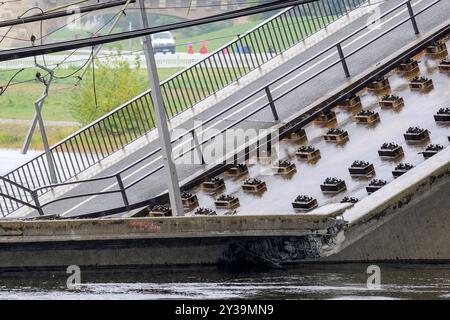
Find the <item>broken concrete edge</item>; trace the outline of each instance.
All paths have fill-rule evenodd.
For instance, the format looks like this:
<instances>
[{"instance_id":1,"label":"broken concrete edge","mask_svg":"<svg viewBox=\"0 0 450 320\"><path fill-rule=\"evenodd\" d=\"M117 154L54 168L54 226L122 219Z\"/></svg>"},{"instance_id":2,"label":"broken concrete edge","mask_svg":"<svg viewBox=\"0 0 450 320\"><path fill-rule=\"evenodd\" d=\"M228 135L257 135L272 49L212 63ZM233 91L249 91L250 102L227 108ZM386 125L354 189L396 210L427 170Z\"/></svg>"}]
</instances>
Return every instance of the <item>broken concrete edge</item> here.
<instances>
[{"instance_id":1,"label":"broken concrete edge","mask_svg":"<svg viewBox=\"0 0 450 320\"><path fill-rule=\"evenodd\" d=\"M447 148L425 161L415 167L366 198L355 204L354 206L343 213L343 218L349 223L348 228L348 236L345 245L347 246L359 240L369 233L395 216L397 210L408 204L418 201L423 198L428 190L439 185L439 181L450 174L450 147Z\"/></svg>"},{"instance_id":2,"label":"broken concrete edge","mask_svg":"<svg viewBox=\"0 0 450 320\"><path fill-rule=\"evenodd\" d=\"M336 218L342 216L343 218L343 213L347 211L348 209L352 208L354 204L352 203L332 203L317 208L306 214L307 215L323 216L332 217Z\"/></svg>"},{"instance_id":3,"label":"broken concrete edge","mask_svg":"<svg viewBox=\"0 0 450 320\"><path fill-rule=\"evenodd\" d=\"M333 228L340 222L331 216L319 215L277 215L263 216L259 215L239 216L211 216L152 218L106 219L96 219L44 221L40 220L32 221L0 221L0 243L46 242L51 241L74 241L122 239L149 239L190 238L237 237L250 237L300 236L312 234L326 234L329 228Z\"/></svg>"}]
</instances>

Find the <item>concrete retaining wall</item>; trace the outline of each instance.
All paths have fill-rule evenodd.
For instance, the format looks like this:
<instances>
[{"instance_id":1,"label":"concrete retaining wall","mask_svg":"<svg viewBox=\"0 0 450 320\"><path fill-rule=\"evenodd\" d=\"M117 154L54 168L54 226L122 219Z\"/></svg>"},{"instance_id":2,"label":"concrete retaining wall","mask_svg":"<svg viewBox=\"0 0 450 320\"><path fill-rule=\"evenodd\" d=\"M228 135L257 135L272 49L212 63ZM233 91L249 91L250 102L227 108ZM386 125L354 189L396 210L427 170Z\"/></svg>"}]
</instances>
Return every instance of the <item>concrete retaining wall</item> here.
<instances>
[{"instance_id":1,"label":"concrete retaining wall","mask_svg":"<svg viewBox=\"0 0 450 320\"><path fill-rule=\"evenodd\" d=\"M335 249L337 253L322 260L327 261L426 261L431 262L450 261L450 147L446 149L389 184L344 213L344 217L350 224L344 234L345 240Z\"/></svg>"},{"instance_id":2,"label":"concrete retaining wall","mask_svg":"<svg viewBox=\"0 0 450 320\"><path fill-rule=\"evenodd\" d=\"M271 263L277 263L282 260L288 263L309 258L319 257L331 238L327 235L337 224L342 225L341 221L334 219L331 215L292 216L232 216L130 219L43 221L13 221L0 223L0 268L14 269L21 268L54 267L66 268L71 264L85 267L132 266L143 265L154 266L159 265L214 264L241 261Z\"/></svg>"}]
</instances>

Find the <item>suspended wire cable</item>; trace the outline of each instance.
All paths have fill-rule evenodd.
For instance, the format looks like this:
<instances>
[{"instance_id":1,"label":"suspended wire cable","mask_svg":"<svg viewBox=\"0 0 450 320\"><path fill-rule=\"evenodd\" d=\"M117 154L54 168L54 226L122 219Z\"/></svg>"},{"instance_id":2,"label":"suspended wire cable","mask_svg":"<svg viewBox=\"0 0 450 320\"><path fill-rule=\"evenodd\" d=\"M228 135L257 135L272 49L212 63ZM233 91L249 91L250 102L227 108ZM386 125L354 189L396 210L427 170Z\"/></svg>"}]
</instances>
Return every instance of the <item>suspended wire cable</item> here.
<instances>
[{"instance_id":1,"label":"suspended wire cable","mask_svg":"<svg viewBox=\"0 0 450 320\"><path fill-rule=\"evenodd\" d=\"M107 34L110 35L112 34L114 28L122 16L126 16L126 10L131 2L131 0L127 0L121 10L116 14ZM104 45L99 45L96 49L93 55L92 60L92 61L96 60L94 58L96 57L98 53L102 50L103 46ZM78 85L82 80L82 79L86 73L89 66L89 63L85 71L83 71L80 77L80 80L74 85ZM109 20L107 23L109 24Z\"/></svg>"},{"instance_id":2,"label":"suspended wire cable","mask_svg":"<svg viewBox=\"0 0 450 320\"><path fill-rule=\"evenodd\" d=\"M240 34L230 34L228 35L205 39L197 41L193 41L182 43L174 45L177 47L183 47L190 43L197 44L201 43L203 41L211 41L227 39L240 36ZM135 50L113 54L98 55L95 59L98 60L103 59L107 59L112 57L130 55L145 51L142 49L137 49ZM49 66L54 66L59 67L63 65L71 64L79 62L85 62L86 58L79 59L66 62L66 60L75 54L79 49L75 49L65 58L58 63L53 64L49 64ZM380 0L380 1L360 6L360 7L367 7L371 6L375 4L384 3L392 0ZM318 17L310 18L303 17L303 21L307 22L319 19ZM274 30L282 28L276 25L271 27L267 25L267 30ZM15 68L17 69L0 70L0 72L7 72L22 69L20 68ZM289 26L300 25L300 21L287 24ZM106 24L102 26L99 30L103 29L107 25L108 21ZM35 67L24 67L24 69L32 69ZM89 60L91 59L89 54ZM109 18L109 23L111 20Z\"/></svg>"},{"instance_id":3,"label":"suspended wire cable","mask_svg":"<svg viewBox=\"0 0 450 320\"><path fill-rule=\"evenodd\" d=\"M53 34L57 32L71 24L78 20L80 20L93 12L86 12L77 17L61 26L54 30L42 36L42 38L44 38L48 37ZM122 11L119 11L119 12L113 15L106 23L102 25L103 26L94 33L96 33L100 32L103 28L107 26L115 17L122 13Z\"/></svg>"},{"instance_id":4,"label":"suspended wire cable","mask_svg":"<svg viewBox=\"0 0 450 320\"><path fill-rule=\"evenodd\" d=\"M85 61L83 65L75 71L65 76L60 76L54 75L55 79L63 80L72 77L83 69L93 58L92 50L90 55L87 59L77 60L80 61ZM18 82L12 83L13 79L21 72L26 69L31 69L36 67L29 67L27 68L21 68L8 83L8 84L2 92L6 91L7 87L34 81L35 79L26 80ZM54 71L62 65L65 64L65 61L75 54L79 49L75 49L70 53L60 62L56 64L52 64L49 66L56 66L51 70ZM96 33L100 32L104 28L116 17L124 12L120 11L113 16L96 31ZM41 40L46 36L42 36L42 28L41 31L41 37L37 40L43 41ZM42 56L45 65L48 66L45 61L45 57ZM6 70L2 71L3 72L14 70L15 69ZM75 78L81 80L80 76ZM75 21L76 19L69 23L69 24ZM72 61L67 63L73 63ZM30 10L30 9L26 11L28 12ZM45 78L48 74L44 76ZM41 23L42 25L42 20Z\"/></svg>"},{"instance_id":5,"label":"suspended wire cable","mask_svg":"<svg viewBox=\"0 0 450 320\"><path fill-rule=\"evenodd\" d=\"M123 11L125 10L120 10L120 11L110 17L111 18L107 20L107 22L102 25L96 32L97 33L98 33L104 28L108 25L118 16L122 14L126 15L127 14Z\"/></svg>"},{"instance_id":6,"label":"suspended wire cable","mask_svg":"<svg viewBox=\"0 0 450 320\"><path fill-rule=\"evenodd\" d=\"M4 94L4 93L8 88L11 84L12 81L23 71L24 71L24 69L20 69L22 70L17 71L10 79L7 84L3 87L4 86L0 86L0 96Z\"/></svg>"},{"instance_id":7,"label":"suspended wire cable","mask_svg":"<svg viewBox=\"0 0 450 320\"><path fill-rule=\"evenodd\" d=\"M75 71L68 75L64 76L58 76L54 75L55 80L56 79L60 79L61 80L66 79L72 77L79 72L91 61L92 57L92 50L90 56L86 59L85 63ZM81 77L75 77L77 78L81 80ZM58 63L58 65L57 67L60 65ZM55 69L52 70L55 70L56 68Z\"/></svg>"},{"instance_id":8,"label":"suspended wire cable","mask_svg":"<svg viewBox=\"0 0 450 320\"><path fill-rule=\"evenodd\" d=\"M267 4L252 6L248 8L233 10L228 12L182 22L171 23L156 27L140 29L132 31L124 32L101 36L96 39L84 38L76 40L62 41L42 46L38 48L33 48L27 47L8 50L4 52L0 52L0 61L10 60L17 58L23 58L44 53L49 53L60 52L78 48L100 45L136 38L155 33L174 30L202 25L202 24L218 22L237 18L286 8L301 4L316 1L314 0L285 0Z\"/></svg>"},{"instance_id":9,"label":"suspended wire cable","mask_svg":"<svg viewBox=\"0 0 450 320\"><path fill-rule=\"evenodd\" d=\"M110 54L101 56L93 57L91 49L91 53L87 59L85 58L66 62L66 60L78 51L80 48L73 51L65 58L60 62L55 64L51 64L48 66L55 66L54 70L66 64L72 64L77 62L84 61L83 66L76 71L67 76L57 77L55 78L62 79L66 79L74 75L78 72L82 70L91 60L95 60L106 59L111 57L129 55L144 51L141 49L135 50L123 53L123 52L116 54ZM211 41L234 37L240 34L230 34L230 35L207 39L204 40ZM22 70L35 68L33 67L24 67L26 68L21 68L5 70L0 70L0 72L9 72L15 70L19 70L21 72ZM36 79L32 79L19 82L11 83L9 87L20 84L34 81ZM99 30L100 31L107 25L111 22L114 16L106 22ZM313 18L308 18L302 19L305 21L309 21L318 19L318 16ZM274 27L269 27L270 30L279 29L280 27L276 26ZM391 0L382 0L375 3L383 3ZM182 44L178 44L175 46L184 46L188 43L184 43ZM364 5L360 7L372 6L374 3L371 4ZM288 25L292 25L299 24L297 21ZM122 13L121 11L114 15L116 16ZM202 41L192 42L195 43L199 43Z\"/></svg>"},{"instance_id":10,"label":"suspended wire cable","mask_svg":"<svg viewBox=\"0 0 450 320\"><path fill-rule=\"evenodd\" d=\"M28 9L19 16L18 19L20 19L29 12L33 10L39 10L43 13L42 9L36 6L35 6ZM13 27L14 26L10 26L6 32L2 37L0 40L0 44L1 44L11 31ZM41 33L42 31L42 20L41 22ZM21 41L30 41L28 40L24 40L20 39ZM28 31L25 27L25 29L27 32L28 34ZM19 39L15 39L15 40L19 40Z\"/></svg>"},{"instance_id":11,"label":"suspended wire cable","mask_svg":"<svg viewBox=\"0 0 450 320\"><path fill-rule=\"evenodd\" d=\"M15 37L7 36L7 34L3 34L5 35L0 35L0 39L1 38L18 41L25 42L29 42L29 39L24 39Z\"/></svg>"},{"instance_id":12,"label":"suspended wire cable","mask_svg":"<svg viewBox=\"0 0 450 320\"><path fill-rule=\"evenodd\" d=\"M53 76L57 79L65 79L70 77L74 75L80 71L88 64L92 57L92 52L81 68L71 74L72 75L60 77L55 75ZM75 54L79 49L75 49L69 54L61 61L55 65L51 65L49 66L54 66L56 67L52 70L54 71L62 65L65 64L65 61ZM98 33L112 21L115 17L116 16L122 12L119 12L110 19L96 31L94 33ZM78 60L77 62L81 61L85 60L84 59L82 60ZM80 77L77 78L80 79ZM73 62L68 62L71 63Z\"/></svg>"},{"instance_id":13,"label":"suspended wire cable","mask_svg":"<svg viewBox=\"0 0 450 320\"><path fill-rule=\"evenodd\" d=\"M69 76L59 77L55 75L54 77L58 79L65 79L75 75L77 73L81 71L84 67L88 65L88 64L92 58L92 51L90 55L86 60L82 67L77 70L70 75ZM105 27L116 17L123 12L120 11L113 16L105 23L98 29L93 33L97 34L98 33ZM55 65L57 66L53 69L53 71L62 65L68 59L78 51L80 49L75 49L59 63ZM81 80L81 77L77 77L77 79Z\"/></svg>"},{"instance_id":14,"label":"suspended wire cable","mask_svg":"<svg viewBox=\"0 0 450 320\"><path fill-rule=\"evenodd\" d=\"M95 104L96 108L98 108L98 104L96 88L95 68L94 50L94 47L93 45L91 54L92 58L92 70L93 78L92 76L93 86L93 91Z\"/></svg>"},{"instance_id":15,"label":"suspended wire cable","mask_svg":"<svg viewBox=\"0 0 450 320\"><path fill-rule=\"evenodd\" d=\"M146 6L146 9L151 10L162 10L183 9L190 9L191 12L193 8L202 8L230 6L236 6L250 4L265 4L270 3L277 2L277 0L268 0L262 1L264 0L258 1L248 1L232 2L228 2L224 4L218 4L198 5L192 6L193 0L190 0L190 1L189 5L179 6L166 6L162 7L156 6ZM132 10L139 10L143 9L139 6L134 5L136 6L133 8L129 8ZM188 13L189 15L189 10Z\"/></svg>"},{"instance_id":16,"label":"suspended wire cable","mask_svg":"<svg viewBox=\"0 0 450 320\"><path fill-rule=\"evenodd\" d=\"M26 69L22 68L14 74L7 83L4 87L0 85L0 96L4 94L9 87L11 86L12 82L19 74L25 70ZM38 10L42 12L43 14L43 10L39 7L35 6L28 9L24 12L18 17L20 19L29 12L33 10ZM9 27L6 33L0 40L0 44L2 43L5 38L9 33L12 30L13 26ZM42 35L42 20L40 23L40 31ZM34 36L30 36L30 41L34 42ZM9 1L12 2L19 2L17 1ZM4 5L5 2L0 3ZM28 34L28 29L27 32Z\"/></svg>"},{"instance_id":17,"label":"suspended wire cable","mask_svg":"<svg viewBox=\"0 0 450 320\"><path fill-rule=\"evenodd\" d=\"M53 34L61 30L74 22L83 18L91 13L92 12L87 12L75 18L71 21L68 22L54 30L42 36L41 38L45 38L48 37Z\"/></svg>"},{"instance_id":18,"label":"suspended wire cable","mask_svg":"<svg viewBox=\"0 0 450 320\"><path fill-rule=\"evenodd\" d=\"M46 10L46 13L50 13L56 11L74 6L87 2L92 1L90 0L80 0L75 2L63 5L50 9Z\"/></svg>"},{"instance_id":19,"label":"suspended wire cable","mask_svg":"<svg viewBox=\"0 0 450 320\"><path fill-rule=\"evenodd\" d=\"M140 50L136 50L124 53L106 55L102 56L96 56L95 59L103 59L111 57L127 55L133 54L135 53L145 51L142 49L138 49ZM208 39L204 39L207 41L211 41L224 39L228 38L237 37L240 35L238 34L230 34L230 35L213 38ZM109 19L99 30L103 29L106 25L107 25L118 15L122 13L122 11L120 11ZM186 46L188 43L192 43L193 42L185 42L187 43L177 44L176 47ZM276 27L269 27L269 30L273 30L281 28L278 26L274 26ZM77 60L68 62L69 63L84 61L84 59L79 59L81 60ZM317 19L317 17L315 18L310 18L304 19L304 21L313 20ZM205 40L203 40L194 42L193 43L200 43ZM298 22L288 24L291 25L298 24Z\"/></svg>"},{"instance_id":20,"label":"suspended wire cable","mask_svg":"<svg viewBox=\"0 0 450 320\"><path fill-rule=\"evenodd\" d=\"M190 0L189 3L188 9L187 12L188 16L190 13L193 2L193 0Z\"/></svg>"}]
</instances>

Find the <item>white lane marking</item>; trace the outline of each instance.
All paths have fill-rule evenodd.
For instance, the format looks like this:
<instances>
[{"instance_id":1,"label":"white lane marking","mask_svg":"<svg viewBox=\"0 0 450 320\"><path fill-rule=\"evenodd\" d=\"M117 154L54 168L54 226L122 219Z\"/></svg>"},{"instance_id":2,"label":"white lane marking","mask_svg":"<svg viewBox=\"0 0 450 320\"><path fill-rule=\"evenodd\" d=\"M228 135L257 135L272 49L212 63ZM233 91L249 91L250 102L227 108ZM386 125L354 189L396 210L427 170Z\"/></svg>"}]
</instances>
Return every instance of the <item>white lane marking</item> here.
<instances>
[{"instance_id":1,"label":"white lane marking","mask_svg":"<svg viewBox=\"0 0 450 320\"><path fill-rule=\"evenodd\" d=\"M243 106L239 109L233 112L221 120L213 124L200 132L201 135L206 132L218 124L226 121L231 117L249 107L259 101L260 101L266 97L262 96ZM287 80L275 88L273 92L280 89L287 84L294 80L303 75L307 72L311 70L337 54L335 51L334 53L330 54L321 60L292 78ZM123 179L124 181L129 178L151 165L162 158L161 156L148 163L142 167L134 171L128 175ZM71 212L97 197L98 196L92 196L78 204L77 205L61 214L61 216L65 216ZM359 36L344 46L343 45L343 50L344 49L365 37L369 34L378 29L372 29ZM385 21L378 26L381 27L392 21L392 20L405 13L408 9L403 9L398 13ZM101 192L106 192L118 185L115 183L103 189ZM174 148L176 151L191 140L186 141ZM412 5L413 7L423 2L425 0L419 0Z\"/></svg>"}]
</instances>

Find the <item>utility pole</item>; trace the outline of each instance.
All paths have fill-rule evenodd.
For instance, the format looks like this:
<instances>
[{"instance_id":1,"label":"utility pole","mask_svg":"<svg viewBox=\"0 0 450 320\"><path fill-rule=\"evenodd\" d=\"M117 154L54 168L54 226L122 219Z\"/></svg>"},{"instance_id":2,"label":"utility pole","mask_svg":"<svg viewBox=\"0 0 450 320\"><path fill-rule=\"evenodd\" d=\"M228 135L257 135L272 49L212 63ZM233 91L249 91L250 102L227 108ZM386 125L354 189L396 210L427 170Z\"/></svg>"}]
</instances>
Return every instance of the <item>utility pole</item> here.
<instances>
[{"instance_id":1,"label":"utility pole","mask_svg":"<svg viewBox=\"0 0 450 320\"><path fill-rule=\"evenodd\" d=\"M51 153L50 148L42 115L42 111L44 103L48 95L50 86L54 75L53 71L46 67L42 66L37 63L35 58L36 67L40 68L48 73L48 79L38 77L38 80L42 82L45 87L42 95L35 103L35 117L33 120L22 148L22 154L26 154L28 150L35 127L38 122L40 131L43 144L48 167L51 181L53 183L58 183L53 157Z\"/></svg>"},{"instance_id":2,"label":"utility pole","mask_svg":"<svg viewBox=\"0 0 450 320\"><path fill-rule=\"evenodd\" d=\"M151 37L149 34L144 37L144 52L146 60L148 76L149 82L150 82L151 94L157 121L157 127L162 150L162 157L168 178L168 188L172 213L176 216L183 216L184 212L182 204L178 176L172 153L171 139L168 127L164 102L161 91L159 78L157 73L157 69ZM145 8L145 0L139 0L139 3L143 28L149 28L149 23Z\"/></svg>"},{"instance_id":3,"label":"utility pole","mask_svg":"<svg viewBox=\"0 0 450 320\"><path fill-rule=\"evenodd\" d=\"M26 154L28 152L29 146L37 124L39 120L37 112L36 112L31 124L30 128L25 139L22 149L22 154ZM45 95L40 103L40 111L48 94L48 87L50 83L53 78L53 71L45 67L38 65L36 61L36 55L34 58L36 66L48 72L51 77L49 83L46 87ZM82 79L89 69L92 63L102 48L102 45L99 45L94 51L91 59L88 63L79 78ZM120 2L123 6L121 10L123 14L130 4L135 2L135 0L128 0ZM107 34L110 35L115 27L119 20L122 15L118 14L114 20ZM76 84L77 86L81 80L78 80ZM52 176L52 182L56 183L57 181L53 181L53 174ZM43 136L43 140L47 140L47 138ZM79 1L79 3L85 2L87 1ZM116 1L113 5L117 6ZM52 173L52 169L50 168L50 173ZM34 40L32 40L34 46ZM48 166L50 167L50 162ZM44 146L45 148L45 141ZM42 129L41 132L42 135Z\"/></svg>"},{"instance_id":4,"label":"utility pole","mask_svg":"<svg viewBox=\"0 0 450 320\"><path fill-rule=\"evenodd\" d=\"M51 152L46 132L45 124L42 115L42 111L45 101L48 96L50 86L54 77L54 71L45 66L38 64L36 55L34 58L35 67L39 68L48 73L48 78L42 77L39 72L36 75L37 79L45 85L43 93L39 99L35 103L35 114L22 147L21 153L25 155L28 151L31 141L33 135L37 124L39 124L40 131L43 144L49 172L51 182L55 184L58 183L55 166ZM36 40L34 34L31 38L34 47L35 40Z\"/></svg>"}]
</instances>

